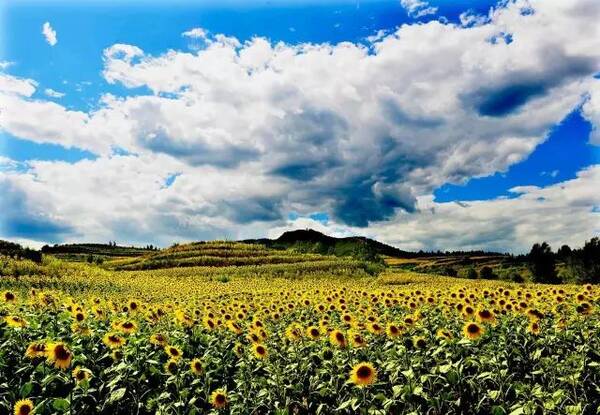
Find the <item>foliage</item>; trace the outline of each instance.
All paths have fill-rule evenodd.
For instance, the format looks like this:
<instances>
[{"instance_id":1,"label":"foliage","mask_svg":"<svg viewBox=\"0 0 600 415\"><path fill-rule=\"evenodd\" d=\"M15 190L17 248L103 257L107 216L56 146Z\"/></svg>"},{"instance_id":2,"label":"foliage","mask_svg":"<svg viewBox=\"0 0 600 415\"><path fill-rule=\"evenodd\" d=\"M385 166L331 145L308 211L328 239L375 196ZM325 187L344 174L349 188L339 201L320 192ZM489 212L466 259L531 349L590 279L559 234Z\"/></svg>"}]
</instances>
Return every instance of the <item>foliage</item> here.
<instances>
[{"instance_id":1,"label":"foliage","mask_svg":"<svg viewBox=\"0 0 600 415\"><path fill-rule=\"evenodd\" d=\"M600 283L600 239L597 237L586 242L583 248L572 251L569 250L569 255L566 256L567 265L577 282L582 283Z\"/></svg>"},{"instance_id":2,"label":"foliage","mask_svg":"<svg viewBox=\"0 0 600 415\"><path fill-rule=\"evenodd\" d=\"M557 274L556 268L555 257L549 245L545 242L539 244L534 244L528 256L530 269L532 274L532 278L534 282L545 283L559 283L560 281Z\"/></svg>"},{"instance_id":3,"label":"foliage","mask_svg":"<svg viewBox=\"0 0 600 415\"><path fill-rule=\"evenodd\" d=\"M42 262L42 256L41 252L27 248L25 248L18 244L8 241L0 240L0 256L5 256L17 259L26 259L38 263Z\"/></svg>"}]
</instances>

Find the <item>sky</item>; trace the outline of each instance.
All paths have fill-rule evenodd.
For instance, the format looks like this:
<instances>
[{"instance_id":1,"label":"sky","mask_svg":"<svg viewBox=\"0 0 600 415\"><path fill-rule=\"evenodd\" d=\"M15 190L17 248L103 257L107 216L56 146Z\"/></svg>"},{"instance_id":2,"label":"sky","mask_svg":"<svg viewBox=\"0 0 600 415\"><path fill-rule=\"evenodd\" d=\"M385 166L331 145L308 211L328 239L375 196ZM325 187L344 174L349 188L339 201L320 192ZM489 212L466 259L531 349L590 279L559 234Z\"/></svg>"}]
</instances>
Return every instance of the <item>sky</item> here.
<instances>
[{"instance_id":1,"label":"sky","mask_svg":"<svg viewBox=\"0 0 600 415\"><path fill-rule=\"evenodd\" d=\"M0 237L35 247L45 244L90 241L163 246L191 240L275 237L289 229L313 228L335 236L365 235L407 250L483 249L519 253L544 240L556 248L565 243L575 247L600 234L600 25L600 3L595 0L544 1L369 0L169 1L148 0L75 2L71 1L24 0L0 3Z\"/></svg>"}]
</instances>

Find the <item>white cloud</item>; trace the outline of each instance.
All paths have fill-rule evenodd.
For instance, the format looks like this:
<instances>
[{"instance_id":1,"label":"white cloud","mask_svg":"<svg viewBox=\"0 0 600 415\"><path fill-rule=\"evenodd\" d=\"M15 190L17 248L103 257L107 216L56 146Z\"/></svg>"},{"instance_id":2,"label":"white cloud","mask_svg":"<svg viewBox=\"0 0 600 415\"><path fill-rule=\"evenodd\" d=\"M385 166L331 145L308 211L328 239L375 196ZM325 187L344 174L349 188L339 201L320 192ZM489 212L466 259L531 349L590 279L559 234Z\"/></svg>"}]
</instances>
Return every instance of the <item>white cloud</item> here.
<instances>
[{"instance_id":1,"label":"white cloud","mask_svg":"<svg viewBox=\"0 0 600 415\"><path fill-rule=\"evenodd\" d=\"M50 88L46 88L44 91L44 94L52 98L61 98L65 96L65 94L54 90Z\"/></svg>"},{"instance_id":2,"label":"white cloud","mask_svg":"<svg viewBox=\"0 0 600 415\"><path fill-rule=\"evenodd\" d=\"M593 129L590 138L590 142L596 145L600 145L600 79L594 83L590 89L590 93L589 97L583 106L582 111L584 116L592 125Z\"/></svg>"},{"instance_id":3,"label":"white cloud","mask_svg":"<svg viewBox=\"0 0 600 415\"><path fill-rule=\"evenodd\" d=\"M42 29L42 33L44 36L47 42L50 46L55 46L57 43L57 34L55 30L52 27L49 22L45 22L43 25Z\"/></svg>"},{"instance_id":4,"label":"white cloud","mask_svg":"<svg viewBox=\"0 0 600 415\"><path fill-rule=\"evenodd\" d=\"M207 38L208 33L205 29L201 28L194 28L182 33L182 36L192 38L199 39L203 39Z\"/></svg>"},{"instance_id":5,"label":"white cloud","mask_svg":"<svg viewBox=\"0 0 600 415\"><path fill-rule=\"evenodd\" d=\"M4 71L5 70L9 67L15 64L13 63L15 62L7 61L0 61L0 70Z\"/></svg>"},{"instance_id":6,"label":"white cloud","mask_svg":"<svg viewBox=\"0 0 600 415\"><path fill-rule=\"evenodd\" d=\"M24 97L29 97L35 93L37 86L37 82L29 79L25 79L19 78L6 74L0 73L0 100L3 94L6 95L16 95ZM3 109L1 101L0 102L0 110Z\"/></svg>"},{"instance_id":7,"label":"white cloud","mask_svg":"<svg viewBox=\"0 0 600 415\"><path fill-rule=\"evenodd\" d=\"M19 137L89 150L99 155L99 160L74 163L35 163L28 175L14 173L4 179L32 206L42 200L63 234L88 239L114 237L126 223L131 240L150 240L163 231L165 239L210 236L243 236L285 224L286 213L326 211L338 226L370 226L391 241L409 243L391 236L384 223L404 226L420 245L435 232L419 233L419 218L427 218L428 199L435 188L447 182L456 183L502 171L528 156L556 124L587 99L582 110L589 120L597 120L593 75L600 66L600 3L590 0L574 2L531 1L536 13L523 13L524 1L511 2L490 13L488 23L466 27L434 21L424 24L404 25L392 33L380 33L367 44L284 44L257 37L246 42L222 35L207 35L204 48L192 52L171 50L154 57L135 45L117 44L105 49L103 74L107 82L131 88L146 87L152 94L104 95L91 112L70 110L54 102L32 98L37 84L32 80L0 75L0 129ZM430 206L461 218L457 205ZM175 172L182 173L171 187L164 189L164 179ZM454 230L439 224L449 237L463 232L457 222ZM511 34L513 42L491 41L502 34ZM125 158L111 155L116 147L132 155Z\"/></svg>"},{"instance_id":8,"label":"white cloud","mask_svg":"<svg viewBox=\"0 0 600 415\"><path fill-rule=\"evenodd\" d=\"M475 13L471 10L467 10L469 11L464 12L459 15L459 19L462 26L467 27L478 26L489 22L488 16L483 15Z\"/></svg>"},{"instance_id":9,"label":"white cloud","mask_svg":"<svg viewBox=\"0 0 600 415\"><path fill-rule=\"evenodd\" d=\"M408 14L412 17L417 18L422 17L428 15L437 13L438 8L436 7L430 6L428 2L423 0L400 0L401 5L405 8Z\"/></svg>"}]
</instances>

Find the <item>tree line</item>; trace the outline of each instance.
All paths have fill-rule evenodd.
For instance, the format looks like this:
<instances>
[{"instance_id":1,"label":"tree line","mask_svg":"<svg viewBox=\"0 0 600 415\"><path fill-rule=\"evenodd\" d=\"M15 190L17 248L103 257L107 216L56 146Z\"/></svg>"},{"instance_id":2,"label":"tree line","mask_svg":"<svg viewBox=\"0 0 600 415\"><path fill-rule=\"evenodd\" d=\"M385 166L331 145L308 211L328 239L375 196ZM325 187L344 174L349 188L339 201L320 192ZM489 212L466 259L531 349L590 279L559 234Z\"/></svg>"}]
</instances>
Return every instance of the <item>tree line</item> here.
<instances>
[{"instance_id":1,"label":"tree line","mask_svg":"<svg viewBox=\"0 0 600 415\"><path fill-rule=\"evenodd\" d=\"M576 249L572 249L567 245L563 245L555 253L549 244L545 242L534 244L527 256L528 265L531 272L533 281L543 283L558 283L570 281L580 283L600 283L600 239L595 237L585 243L583 247ZM564 268L560 275L557 268L557 262L561 262Z\"/></svg>"}]
</instances>

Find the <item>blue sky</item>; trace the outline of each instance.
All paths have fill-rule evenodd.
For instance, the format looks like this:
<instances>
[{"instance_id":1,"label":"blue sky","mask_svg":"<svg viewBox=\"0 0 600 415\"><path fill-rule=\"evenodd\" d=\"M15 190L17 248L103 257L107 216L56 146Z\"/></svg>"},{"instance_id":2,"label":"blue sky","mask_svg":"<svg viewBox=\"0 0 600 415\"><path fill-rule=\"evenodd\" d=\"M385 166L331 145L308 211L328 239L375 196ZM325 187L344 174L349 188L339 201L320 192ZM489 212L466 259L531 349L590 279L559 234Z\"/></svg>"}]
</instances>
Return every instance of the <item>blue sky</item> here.
<instances>
[{"instance_id":1,"label":"blue sky","mask_svg":"<svg viewBox=\"0 0 600 415\"><path fill-rule=\"evenodd\" d=\"M549 191L580 181L580 177L600 163L598 142L593 138L596 113L593 77L600 72L597 57L583 54L593 41L564 29L560 39L546 39L542 23L569 14L558 6L531 2L387 0L357 1L178 1L166 3L157 0L120 2L27 1L2 3L0 7L1 30L0 57L8 83L34 85L32 94L6 95L14 110L20 104L32 117L31 126L17 117L0 121L0 156L4 162L4 187L16 193L28 213L7 215L14 222L0 227L0 236L36 242L107 238L158 244L167 240L254 236L312 223L334 233L366 234L409 249L444 248L451 236L437 230L401 237L393 236L424 220L423 212L444 210L452 202L493 202L506 198L522 203L528 196L514 188L532 186ZM148 199L168 204L192 189L200 199L186 199L172 216L158 210L131 218L130 222L165 221L155 229L145 225L119 238L113 219L92 214L76 223L69 212L85 210L90 186L120 187L107 178L94 177L81 188L81 200L68 208L60 205L61 190L43 181L56 174L67 184L81 172L100 171L108 165L131 176L148 174ZM279 41L301 58L312 53L293 48L331 49L331 64L349 65L342 52L344 43L367 54L337 74L333 70L304 68L293 79L294 65L277 69L273 59L264 73L280 80L264 85L274 90L264 95L253 90L264 78L203 82L210 65L228 65L227 57L213 57L209 52L218 46L233 51L241 61L245 50L259 51L251 59L260 59L261 47L268 43L272 53ZM457 242L454 248L475 247L480 240L491 248L510 250L529 244L518 233L529 224L525 218L504 241L489 245L485 230L473 229L473 240ZM249 96L260 96L244 103L244 114L222 119L217 115ZM234 177L223 185L204 183L199 178L213 174ZM130 197L125 193L111 197L107 208L115 209ZM58 40L53 46L41 32L47 21ZM240 96L233 90L224 97L217 91L229 83L240 85ZM195 39L182 33L200 27L207 36ZM323 96L315 98L313 87L323 78ZM211 102L185 115L185 109L207 99ZM262 184L244 186L249 171ZM238 40L237 47L219 39L219 33ZM208 120L200 125L193 118L206 110ZM356 99L363 103L355 121L352 116ZM564 53L555 57L544 57L543 49ZM517 68L508 64L526 49ZM48 205L43 212L38 205L43 194ZM507 52L482 54L483 47ZM596 202L587 200L589 212L597 210ZM167 227L170 231L163 238L154 235ZM359 71L375 76L370 84ZM164 83L177 78L176 90ZM583 223L594 223L598 215L591 215ZM184 64L191 56L206 57ZM242 125L252 125L247 135ZM148 173L136 163L152 168Z\"/></svg>"}]
</instances>

